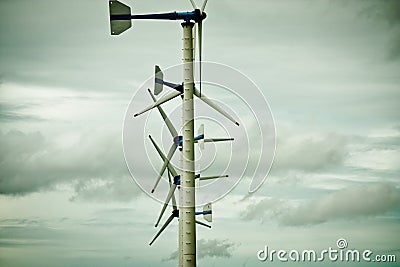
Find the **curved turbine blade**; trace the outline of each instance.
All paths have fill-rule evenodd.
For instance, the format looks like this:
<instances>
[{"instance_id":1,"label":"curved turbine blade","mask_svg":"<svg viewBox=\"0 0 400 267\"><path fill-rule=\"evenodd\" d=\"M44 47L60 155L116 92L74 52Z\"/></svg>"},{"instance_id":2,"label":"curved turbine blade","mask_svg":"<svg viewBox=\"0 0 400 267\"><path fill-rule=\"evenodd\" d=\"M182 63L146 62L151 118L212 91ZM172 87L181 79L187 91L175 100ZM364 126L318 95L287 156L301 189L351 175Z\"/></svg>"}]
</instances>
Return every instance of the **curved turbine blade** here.
<instances>
[{"instance_id":1,"label":"curved turbine blade","mask_svg":"<svg viewBox=\"0 0 400 267\"><path fill-rule=\"evenodd\" d=\"M174 214L171 214L170 216L159 231L155 236L151 242L149 243L150 247L154 242L160 235L173 219L174 218Z\"/></svg>"},{"instance_id":2,"label":"curved turbine blade","mask_svg":"<svg viewBox=\"0 0 400 267\"><path fill-rule=\"evenodd\" d=\"M177 147L174 142L171 147L167 157L164 154L155 142L153 138L152 138L150 134L149 137L151 141L155 147L161 158L163 159L164 163L162 167L158 177L154 186L151 192L153 193L159 182L164 172L167 167L174 177L178 176L178 174L170 163L170 159L171 159Z\"/></svg>"},{"instance_id":3,"label":"curved turbine blade","mask_svg":"<svg viewBox=\"0 0 400 267\"><path fill-rule=\"evenodd\" d=\"M166 124L173 138L174 138L179 135L178 134L175 128L170 120L167 116L165 112L164 111L161 106L157 106L157 108ZM154 95L153 94L149 88L148 91L151 96L151 97L155 103L157 101Z\"/></svg>"},{"instance_id":4,"label":"curved turbine blade","mask_svg":"<svg viewBox=\"0 0 400 267\"><path fill-rule=\"evenodd\" d=\"M207 4L208 0L205 0L203 3L202 7L201 8L201 12L203 13Z\"/></svg>"},{"instance_id":5,"label":"curved turbine blade","mask_svg":"<svg viewBox=\"0 0 400 267\"><path fill-rule=\"evenodd\" d=\"M172 184L170 188L170 190L165 201L159 216L157 221L155 225L155 227L157 227L162 217L164 212L165 212L166 207L167 207L169 202L174 194L174 192L177 186L176 184Z\"/></svg>"},{"instance_id":6,"label":"curved turbine blade","mask_svg":"<svg viewBox=\"0 0 400 267\"><path fill-rule=\"evenodd\" d=\"M150 106L146 108L142 111L135 114L134 113L134 117L138 117L137 116L142 114L164 103L176 97L181 94L181 92L175 91L172 92L162 97L155 102Z\"/></svg>"},{"instance_id":7,"label":"curved turbine blade","mask_svg":"<svg viewBox=\"0 0 400 267\"><path fill-rule=\"evenodd\" d=\"M194 88L194 94L204 102L217 111L228 119L234 123L238 126L239 126L239 123L230 115L221 108L207 97L203 94L202 96L201 94L197 88Z\"/></svg>"},{"instance_id":8,"label":"curved turbine blade","mask_svg":"<svg viewBox=\"0 0 400 267\"><path fill-rule=\"evenodd\" d=\"M206 227L211 228L211 226L200 221L196 220L195 221L196 223L202 225Z\"/></svg>"}]
</instances>

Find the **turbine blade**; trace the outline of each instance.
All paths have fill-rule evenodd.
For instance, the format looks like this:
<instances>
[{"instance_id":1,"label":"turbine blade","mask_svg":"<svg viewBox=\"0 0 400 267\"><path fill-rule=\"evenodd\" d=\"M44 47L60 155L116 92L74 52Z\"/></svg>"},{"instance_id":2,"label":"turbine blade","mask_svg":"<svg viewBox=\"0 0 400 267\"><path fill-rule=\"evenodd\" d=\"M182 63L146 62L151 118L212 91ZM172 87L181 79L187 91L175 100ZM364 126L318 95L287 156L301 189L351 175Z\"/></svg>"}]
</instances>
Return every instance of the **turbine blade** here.
<instances>
[{"instance_id":1,"label":"turbine blade","mask_svg":"<svg viewBox=\"0 0 400 267\"><path fill-rule=\"evenodd\" d=\"M178 136L178 134L175 128L170 120L167 116L165 112L164 111L161 106L157 106L157 108L159 111L169 130L173 138L177 136ZM155 97L149 88L148 91L151 96L151 97L155 103L156 102L156 98Z\"/></svg>"},{"instance_id":2,"label":"turbine blade","mask_svg":"<svg viewBox=\"0 0 400 267\"><path fill-rule=\"evenodd\" d=\"M203 13L207 4L208 0L205 0L203 3L202 7L201 8L201 12Z\"/></svg>"},{"instance_id":3,"label":"turbine blade","mask_svg":"<svg viewBox=\"0 0 400 267\"><path fill-rule=\"evenodd\" d=\"M157 221L155 225L155 227L157 227L162 217L164 212L165 212L166 207L167 207L169 202L174 194L174 192L177 186L176 184L172 184L170 188L170 190L164 203L161 211Z\"/></svg>"},{"instance_id":4,"label":"turbine blade","mask_svg":"<svg viewBox=\"0 0 400 267\"><path fill-rule=\"evenodd\" d=\"M163 159L164 163L159 173L159 175L153 188L151 192L153 193L155 190L166 168L172 173L174 177L178 176L178 174L170 163L170 159L171 159L177 147L174 143L172 145L167 156L167 158L158 146L150 135L148 136L155 147L161 158Z\"/></svg>"},{"instance_id":5,"label":"turbine blade","mask_svg":"<svg viewBox=\"0 0 400 267\"><path fill-rule=\"evenodd\" d=\"M203 94L202 96L197 88L194 88L194 94L204 102L221 114L234 123L239 126L239 123L230 115L221 108L207 97Z\"/></svg>"},{"instance_id":6,"label":"turbine blade","mask_svg":"<svg viewBox=\"0 0 400 267\"><path fill-rule=\"evenodd\" d=\"M156 149L161 157L164 161L165 162L167 158L156 143L155 142L153 138L149 135L149 137L151 140ZM174 177L178 176L178 175L174 167L170 164L169 165L169 160L168 163L168 168L171 172L171 173ZM168 155L173 154L176 149L176 145L174 144L172 144Z\"/></svg>"},{"instance_id":7,"label":"turbine blade","mask_svg":"<svg viewBox=\"0 0 400 267\"><path fill-rule=\"evenodd\" d=\"M233 138L207 138L209 139L204 139L204 142L217 142L228 141L232 141L235 139Z\"/></svg>"},{"instance_id":8,"label":"turbine blade","mask_svg":"<svg viewBox=\"0 0 400 267\"><path fill-rule=\"evenodd\" d=\"M191 4L194 9L197 9L197 7L194 1L195 0L190 0Z\"/></svg>"},{"instance_id":9,"label":"turbine blade","mask_svg":"<svg viewBox=\"0 0 400 267\"><path fill-rule=\"evenodd\" d=\"M219 178L225 178L230 176L226 175L217 175L215 176L203 176L205 177L200 176L199 179L200 180L207 180Z\"/></svg>"},{"instance_id":10,"label":"turbine blade","mask_svg":"<svg viewBox=\"0 0 400 267\"><path fill-rule=\"evenodd\" d=\"M176 199L175 200L175 196L173 193L172 198L172 200L173 210L177 210ZM168 170L168 176L169 180L170 188L172 187L172 183L170 173Z\"/></svg>"},{"instance_id":11,"label":"turbine blade","mask_svg":"<svg viewBox=\"0 0 400 267\"><path fill-rule=\"evenodd\" d=\"M202 87L202 21L201 19L199 23L198 21L198 33L199 51L199 75L200 91L200 95L201 97Z\"/></svg>"},{"instance_id":12,"label":"turbine blade","mask_svg":"<svg viewBox=\"0 0 400 267\"><path fill-rule=\"evenodd\" d=\"M154 242L160 235L165 229L173 219L174 217L174 216L172 213L170 216L159 231L157 233L153 239L149 244L151 246Z\"/></svg>"},{"instance_id":13,"label":"turbine blade","mask_svg":"<svg viewBox=\"0 0 400 267\"><path fill-rule=\"evenodd\" d=\"M163 156L164 163L160 171L160 177L162 176L168 166L168 169L172 169L170 171L173 173L174 177L178 175L173 167L172 165L171 167L170 161L176 150L177 146L173 143L170 148L169 153L168 151L167 157Z\"/></svg>"},{"instance_id":14,"label":"turbine blade","mask_svg":"<svg viewBox=\"0 0 400 267\"><path fill-rule=\"evenodd\" d=\"M134 117L138 117L137 116L146 112L168 101L176 97L181 94L181 92L175 91L172 92L162 97L155 102L150 106L146 108L142 111L135 114L134 113Z\"/></svg>"},{"instance_id":15,"label":"turbine blade","mask_svg":"<svg viewBox=\"0 0 400 267\"><path fill-rule=\"evenodd\" d=\"M211 226L207 224L197 220L195 220L196 223L202 225L206 227L211 228Z\"/></svg>"}]
</instances>

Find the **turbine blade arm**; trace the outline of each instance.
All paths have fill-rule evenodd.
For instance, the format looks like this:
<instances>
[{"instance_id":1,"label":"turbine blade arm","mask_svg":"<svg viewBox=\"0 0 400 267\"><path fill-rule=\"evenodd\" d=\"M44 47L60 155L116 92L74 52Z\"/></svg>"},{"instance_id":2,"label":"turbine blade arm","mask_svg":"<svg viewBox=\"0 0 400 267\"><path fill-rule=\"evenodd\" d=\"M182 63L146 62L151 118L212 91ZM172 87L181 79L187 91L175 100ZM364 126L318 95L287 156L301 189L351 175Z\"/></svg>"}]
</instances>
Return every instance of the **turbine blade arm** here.
<instances>
[{"instance_id":1,"label":"turbine blade arm","mask_svg":"<svg viewBox=\"0 0 400 267\"><path fill-rule=\"evenodd\" d=\"M155 102L150 106L146 108L142 111L135 114L134 113L134 117L138 117L137 116L142 114L162 104L163 104L168 101L176 97L182 93L175 91L177 92L171 92L171 93L160 98L160 99Z\"/></svg>"},{"instance_id":2,"label":"turbine blade arm","mask_svg":"<svg viewBox=\"0 0 400 267\"><path fill-rule=\"evenodd\" d=\"M174 168L170 163L170 159L171 159L177 147L175 144L172 144L172 145L168 154L168 157L166 157L154 140L151 136L150 134L149 137L153 145L156 149L162 159L163 159L164 163L160 171L159 175L153 188L151 192L153 193L159 182L166 168L172 173L174 177L178 176L178 175Z\"/></svg>"},{"instance_id":3,"label":"turbine blade arm","mask_svg":"<svg viewBox=\"0 0 400 267\"><path fill-rule=\"evenodd\" d=\"M176 190L177 185L173 184L172 184L170 188L170 190L165 201L165 203L164 203L161 211L157 221L155 225L155 227L157 227L160 221L161 220L166 208L167 207L169 202L174 194L175 188Z\"/></svg>"},{"instance_id":4,"label":"turbine blade arm","mask_svg":"<svg viewBox=\"0 0 400 267\"><path fill-rule=\"evenodd\" d=\"M130 15L132 14L111 14L110 16L110 20L148 20L146 19L153 20L176 20L180 19L180 17L177 12L170 12L170 13L150 14Z\"/></svg>"},{"instance_id":5,"label":"turbine blade arm","mask_svg":"<svg viewBox=\"0 0 400 267\"><path fill-rule=\"evenodd\" d=\"M121 21L122 20L182 20L186 21L195 20L193 21L199 20L200 14L200 10L193 10L195 11L181 12L171 12L167 13L149 14L142 14L134 15L123 13L125 14L110 14L110 20L112 21L117 20ZM118 1L114 1L112 2L116 2Z\"/></svg>"},{"instance_id":6,"label":"turbine blade arm","mask_svg":"<svg viewBox=\"0 0 400 267\"><path fill-rule=\"evenodd\" d=\"M173 219L174 218L174 214L171 214L170 216L159 231L158 233L157 231L157 233L153 239L149 244L151 246L160 235L165 229Z\"/></svg>"},{"instance_id":7,"label":"turbine blade arm","mask_svg":"<svg viewBox=\"0 0 400 267\"><path fill-rule=\"evenodd\" d=\"M177 146L174 144L172 144L168 154L167 157L162 153L161 149L157 146L156 148L164 162L162 169L162 173L161 175L161 170L160 172L161 176L163 173L167 167L174 177L178 176L178 175L175 169L170 162L171 159L173 155L176 150ZM156 147L156 144L154 140L152 140L153 143Z\"/></svg>"},{"instance_id":8,"label":"turbine blade arm","mask_svg":"<svg viewBox=\"0 0 400 267\"><path fill-rule=\"evenodd\" d=\"M165 85L182 93L183 93L183 86L182 84L178 84L172 83L165 81L163 81L163 85Z\"/></svg>"},{"instance_id":9,"label":"turbine blade arm","mask_svg":"<svg viewBox=\"0 0 400 267\"><path fill-rule=\"evenodd\" d=\"M208 180L220 178L225 178L230 176L226 175L218 175L216 176L209 176L201 177L200 175L199 180Z\"/></svg>"},{"instance_id":10,"label":"turbine blade arm","mask_svg":"<svg viewBox=\"0 0 400 267\"><path fill-rule=\"evenodd\" d=\"M194 1L195 0L190 0L190 2L193 8L196 9L197 9L197 7Z\"/></svg>"},{"instance_id":11,"label":"turbine blade arm","mask_svg":"<svg viewBox=\"0 0 400 267\"><path fill-rule=\"evenodd\" d=\"M201 12L204 12L205 8L207 4L208 0L204 0L203 4L201 8Z\"/></svg>"},{"instance_id":12,"label":"turbine blade arm","mask_svg":"<svg viewBox=\"0 0 400 267\"><path fill-rule=\"evenodd\" d=\"M168 117L165 112L160 105L156 107L157 108L166 124L173 138L177 136L179 136L178 135L177 131ZM155 97L149 88L148 91L150 95L154 102L156 102L157 101Z\"/></svg>"},{"instance_id":13,"label":"turbine blade arm","mask_svg":"<svg viewBox=\"0 0 400 267\"><path fill-rule=\"evenodd\" d=\"M177 211L177 208L175 196L176 195L172 194L172 203L174 212L176 209ZM171 177L170 172L168 172L168 176L170 188L172 187L172 181Z\"/></svg>"},{"instance_id":14,"label":"turbine blade arm","mask_svg":"<svg viewBox=\"0 0 400 267\"><path fill-rule=\"evenodd\" d=\"M206 227L211 228L211 226L207 224L197 220L195 220L196 223Z\"/></svg>"},{"instance_id":15,"label":"turbine blade arm","mask_svg":"<svg viewBox=\"0 0 400 267\"><path fill-rule=\"evenodd\" d=\"M228 141L232 141L235 139L233 138L208 138L203 140L205 141L203 142L219 142Z\"/></svg>"},{"instance_id":16,"label":"turbine blade arm","mask_svg":"<svg viewBox=\"0 0 400 267\"><path fill-rule=\"evenodd\" d=\"M194 88L194 94L204 102L218 112L234 123L238 126L239 126L239 123L230 115L221 108L207 97L203 94L200 94L200 91L196 88Z\"/></svg>"}]
</instances>

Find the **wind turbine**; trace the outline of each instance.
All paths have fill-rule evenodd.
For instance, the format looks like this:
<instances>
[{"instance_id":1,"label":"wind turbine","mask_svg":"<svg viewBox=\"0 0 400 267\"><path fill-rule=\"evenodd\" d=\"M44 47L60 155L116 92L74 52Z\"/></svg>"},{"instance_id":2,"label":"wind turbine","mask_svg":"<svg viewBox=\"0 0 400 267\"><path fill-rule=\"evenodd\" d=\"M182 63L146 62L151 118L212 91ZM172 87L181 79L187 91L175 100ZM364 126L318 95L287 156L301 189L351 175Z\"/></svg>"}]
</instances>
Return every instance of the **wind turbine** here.
<instances>
[{"instance_id":1,"label":"wind turbine","mask_svg":"<svg viewBox=\"0 0 400 267\"><path fill-rule=\"evenodd\" d=\"M168 173L170 186L170 190L164 202L164 204L157 221L155 225L155 227L157 227L164 213L167 206L171 199L173 200L174 198L174 193L176 189L180 184L181 177L177 172L170 162L167 159L165 155L160 148L156 143L154 139L153 139L150 134L149 137L153 145L164 162L164 163L167 162ZM229 177L227 175L204 176L199 175L201 174L195 174L195 179L202 180L206 180ZM171 182L170 175L171 173L173 176L173 182Z\"/></svg>"},{"instance_id":2,"label":"wind turbine","mask_svg":"<svg viewBox=\"0 0 400 267\"><path fill-rule=\"evenodd\" d=\"M171 82L164 81L162 72L160 68L156 64L155 71L155 77L154 84L155 82L154 94L158 95L163 89L163 84L175 90L163 96L157 100L151 105L147 107L143 110L134 114L134 118L135 117L140 115L173 99L180 95L184 95L183 94L184 83L180 84L171 83ZM231 121L239 127L239 122L236 121L230 114L225 111L206 96L199 91L195 86L194 89L193 94L209 106Z\"/></svg>"},{"instance_id":3,"label":"wind turbine","mask_svg":"<svg viewBox=\"0 0 400 267\"><path fill-rule=\"evenodd\" d=\"M173 194L172 196L172 212L171 214L157 233L154 237L149 244L151 246L155 241L161 234L172 221L175 218L179 218L179 210L177 209L175 196ZM203 207L203 211L201 212L195 212L195 215L203 215L204 219L209 222L212 222L212 205L213 204L209 203ZM211 226L207 224L197 220L195 220L196 223L206 227L211 228ZM168 172L168 174L170 186L172 185L171 181L170 172Z\"/></svg>"},{"instance_id":4,"label":"wind turbine","mask_svg":"<svg viewBox=\"0 0 400 267\"><path fill-rule=\"evenodd\" d=\"M205 8L208 0L203 1L202 9L198 9L193 0L190 0L194 11L154 14L132 15L130 7L116 0L109 0L111 35L118 35L130 28L133 20L143 19L160 20L181 20L183 31L183 84L174 84L164 81L162 71L156 67L155 82L155 95L160 94L164 85L171 87L173 91L157 99L151 94L153 104L134 115L135 117L154 108L158 109L172 136L174 141L166 157L152 137L148 136L164 162L158 178L154 187L153 192L166 168L168 168L168 175L173 174L174 181L169 177L170 189L156 225L159 223L168 203L172 199L173 212L164 224L150 244L152 244L155 240L175 217L179 217L179 266L192 267L196 266L196 222L195 215L203 214L206 221L211 221L212 215L211 204L207 204L201 212L195 212L195 164L194 145L196 141L200 143L200 148L204 142L204 128L199 131L203 133L196 137L194 135L194 105L193 96L197 97L237 125L240 125L236 120L202 93L201 63L202 57L202 22L206 17ZM182 110L183 116L182 125L182 135L180 137L160 105L182 95ZM194 79L193 27L198 24L199 57L200 61L200 90L195 88ZM182 167L180 175L174 170L170 161L174 153L180 146ZM177 208L174 193L178 186L180 187L179 194L179 209ZM219 178L220 176L206 178L208 179ZM204 223L199 223L206 226Z\"/></svg>"},{"instance_id":5,"label":"wind turbine","mask_svg":"<svg viewBox=\"0 0 400 267\"><path fill-rule=\"evenodd\" d=\"M153 194L161 178L167 167L167 165L170 161L178 147L182 150L182 136L180 136L170 120L160 105L166 102L161 103L157 100L149 88L148 91L154 103L149 107L144 110L148 110L156 106L165 123L171 135L172 135L173 141L170 148L155 184L151 192ZM155 67L154 94L160 94L163 90L163 84L178 91L179 92L183 91L183 84L176 84L164 81L163 76L164 76L160 68L156 65ZM200 127L203 129L201 130L197 136L194 137L194 142L197 143L197 141L202 149L205 143L214 142L233 141L235 138L205 138L204 133L204 125ZM203 94L201 98L204 101L220 113L229 119L236 122L233 118L217 105L209 99Z\"/></svg>"}]
</instances>

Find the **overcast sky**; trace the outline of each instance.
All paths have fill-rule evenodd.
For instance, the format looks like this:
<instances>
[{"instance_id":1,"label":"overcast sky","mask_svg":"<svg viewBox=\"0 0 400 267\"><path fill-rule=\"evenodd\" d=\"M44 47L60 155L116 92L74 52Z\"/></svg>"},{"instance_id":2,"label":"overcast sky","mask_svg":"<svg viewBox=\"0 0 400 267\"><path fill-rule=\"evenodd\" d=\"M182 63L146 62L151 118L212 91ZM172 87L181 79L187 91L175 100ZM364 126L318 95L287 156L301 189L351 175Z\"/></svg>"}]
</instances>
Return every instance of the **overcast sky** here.
<instances>
[{"instance_id":1,"label":"overcast sky","mask_svg":"<svg viewBox=\"0 0 400 267\"><path fill-rule=\"evenodd\" d=\"M198 266L251 266L272 264L258 261L256 253L266 245L273 249L325 249L336 246L336 239L345 238L352 249L370 249L376 254L395 254L400 261L400 120L400 1L327 1L296 0L288 1L244 1L210 0L207 6L207 18L204 22L204 60L222 63L239 70L257 84L269 103L275 121L277 144L274 164L264 185L254 194L248 195L249 179L243 179L230 194L213 204L213 229L198 227ZM177 266L177 223L176 219L151 248L148 243L156 232L154 225L161 204L147 196L133 181L125 163L122 144L123 119L131 98L152 74L156 63L165 68L181 63L181 27L179 22L133 21L133 28L118 37L109 35L108 1L0 0L0 266ZM149 13L192 10L189 1L124 0L137 13ZM139 168L142 175L153 181L156 175L154 169ZM148 140L137 139L132 142L142 147ZM247 132L253 143L258 134ZM341 263L324 262L329 265L340 267ZM147 162L147 156L137 155L139 159Z\"/></svg>"}]
</instances>

